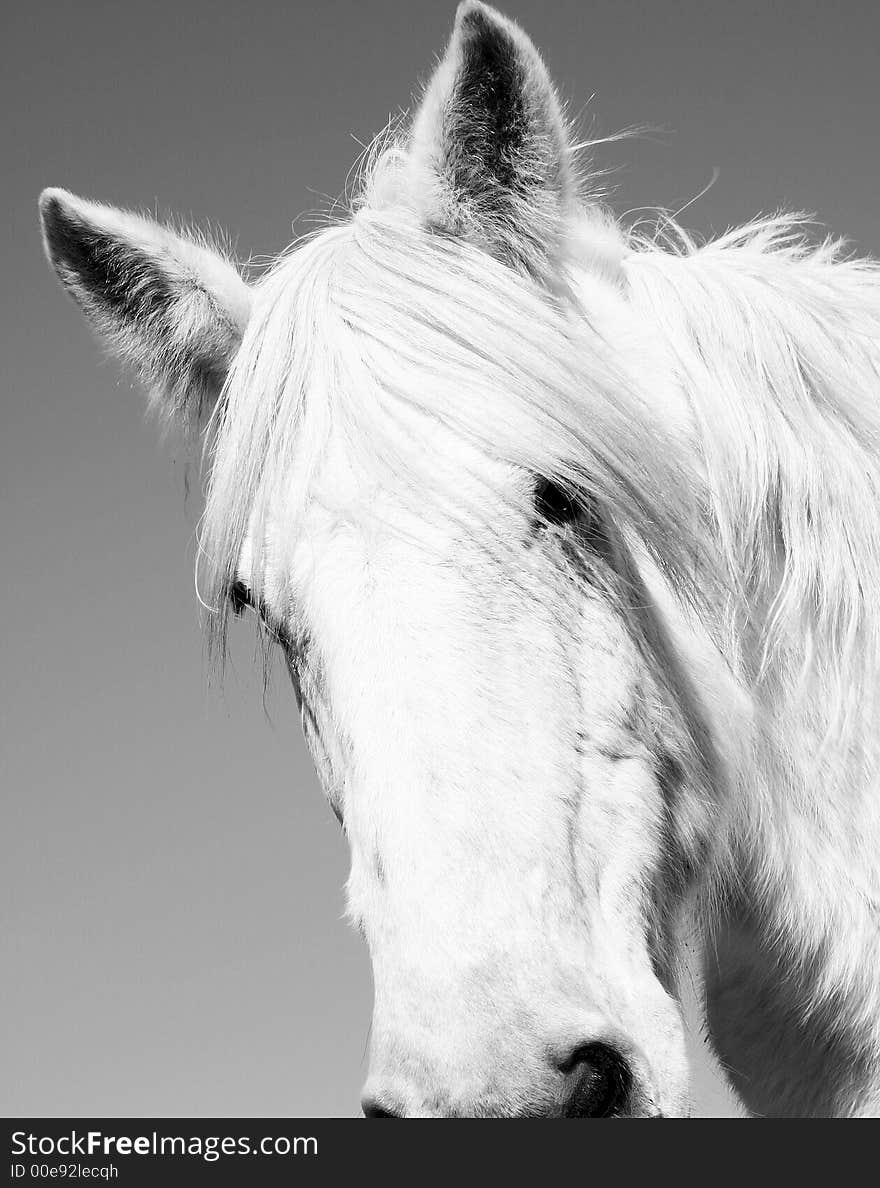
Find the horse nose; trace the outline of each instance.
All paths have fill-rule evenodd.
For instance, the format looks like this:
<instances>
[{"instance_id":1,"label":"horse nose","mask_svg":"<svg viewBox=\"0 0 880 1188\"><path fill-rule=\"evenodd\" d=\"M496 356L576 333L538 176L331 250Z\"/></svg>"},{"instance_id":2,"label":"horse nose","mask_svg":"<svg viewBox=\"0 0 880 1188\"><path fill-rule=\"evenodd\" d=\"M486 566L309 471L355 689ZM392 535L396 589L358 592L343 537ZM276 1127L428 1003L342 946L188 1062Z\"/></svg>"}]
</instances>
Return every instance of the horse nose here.
<instances>
[{"instance_id":1,"label":"horse nose","mask_svg":"<svg viewBox=\"0 0 880 1188\"><path fill-rule=\"evenodd\" d=\"M632 1074L628 1061L617 1049L604 1042L589 1042L576 1048L557 1065L566 1078L561 1115L568 1118L606 1118L619 1116L625 1112L632 1086Z\"/></svg>"},{"instance_id":2,"label":"horse nose","mask_svg":"<svg viewBox=\"0 0 880 1188\"><path fill-rule=\"evenodd\" d=\"M362 1099L361 1105L363 1114L365 1118L402 1118L406 1115L389 1107L387 1103L382 1103L376 1098L370 1095L365 1095Z\"/></svg>"},{"instance_id":3,"label":"horse nose","mask_svg":"<svg viewBox=\"0 0 880 1188\"><path fill-rule=\"evenodd\" d=\"M497 1084L491 1094L461 1095L438 1080L427 1093L424 1086L410 1086L406 1097L414 1101L414 1110L406 1105L395 1078L376 1080L372 1078L361 1099L362 1112L365 1118L406 1118L412 1114L420 1118L428 1100L432 1101L430 1116L461 1117L483 1117L502 1116L525 1117L608 1118L629 1114L636 1094L631 1062L621 1049L605 1040L583 1042L575 1047L557 1048L548 1064L545 1056L533 1069L535 1080L499 1093ZM532 1107L510 1109L517 1096L533 1102Z\"/></svg>"}]
</instances>

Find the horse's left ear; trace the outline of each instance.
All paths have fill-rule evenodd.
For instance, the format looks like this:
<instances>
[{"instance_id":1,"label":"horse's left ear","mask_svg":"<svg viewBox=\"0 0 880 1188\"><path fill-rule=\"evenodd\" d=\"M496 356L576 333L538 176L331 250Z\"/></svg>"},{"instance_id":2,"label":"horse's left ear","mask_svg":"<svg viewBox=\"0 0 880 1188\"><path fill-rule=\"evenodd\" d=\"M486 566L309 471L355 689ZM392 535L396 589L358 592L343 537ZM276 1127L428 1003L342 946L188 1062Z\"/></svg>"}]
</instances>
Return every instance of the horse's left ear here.
<instances>
[{"instance_id":1,"label":"horse's left ear","mask_svg":"<svg viewBox=\"0 0 880 1188\"><path fill-rule=\"evenodd\" d=\"M468 0L458 7L452 39L426 91L413 125L410 147L411 199L427 224L475 242L498 259L544 282L555 275L567 229L577 209L577 189L573 176L570 147L557 96L536 48L519 27L487 5Z\"/></svg>"},{"instance_id":2,"label":"horse's left ear","mask_svg":"<svg viewBox=\"0 0 880 1188\"><path fill-rule=\"evenodd\" d=\"M63 190L49 189L40 196L40 212L46 253L60 280L93 325L120 358L135 369L149 388L163 418L189 429L201 429L213 409L249 317L252 293L233 264L208 245L141 216L79 198Z\"/></svg>"}]
</instances>

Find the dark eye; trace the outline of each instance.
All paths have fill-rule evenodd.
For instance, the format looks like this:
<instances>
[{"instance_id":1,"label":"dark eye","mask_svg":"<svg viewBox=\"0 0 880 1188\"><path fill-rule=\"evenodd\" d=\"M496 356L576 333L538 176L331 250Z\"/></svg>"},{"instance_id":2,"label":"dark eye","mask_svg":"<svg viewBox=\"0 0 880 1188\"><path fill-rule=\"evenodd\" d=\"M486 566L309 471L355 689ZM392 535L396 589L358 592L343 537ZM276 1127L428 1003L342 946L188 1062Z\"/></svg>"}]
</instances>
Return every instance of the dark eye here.
<instances>
[{"instance_id":1,"label":"dark eye","mask_svg":"<svg viewBox=\"0 0 880 1188\"><path fill-rule=\"evenodd\" d=\"M236 581L228 588L228 597L235 615L241 615L245 608L253 606L251 592L247 585L241 581Z\"/></svg>"},{"instance_id":2,"label":"dark eye","mask_svg":"<svg viewBox=\"0 0 880 1188\"><path fill-rule=\"evenodd\" d=\"M579 537L584 544L597 554L608 555L611 550L603 518L595 502L590 497L582 496L576 500L557 484L545 478L539 478L536 484L534 498L536 511L540 520L547 524L562 527L569 525L575 526Z\"/></svg>"},{"instance_id":3,"label":"dark eye","mask_svg":"<svg viewBox=\"0 0 880 1188\"><path fill-rule=\"evenodd\" d=\"M227 587L227 596L234 615L240 616L246 608L252 609L257 616L261 630L265 630L274 639L286 647L292 646L287 627L270 615L266 603L262 597L255 599L253 592L247 584L239 579Z\"/></svg>"},{"instance_id":4,"label":"dark eye","mask_svg":"<svg viewBox=\"0 0 880 1188\"><path fill-rule=\"evenodd\" d=\"M545 478L539 478L536 484L534 498L536 511L541 518L553 524L564 525L574 520L578 513L577 505L562 488L552 481Z\"/></svg>"}]
</instances>

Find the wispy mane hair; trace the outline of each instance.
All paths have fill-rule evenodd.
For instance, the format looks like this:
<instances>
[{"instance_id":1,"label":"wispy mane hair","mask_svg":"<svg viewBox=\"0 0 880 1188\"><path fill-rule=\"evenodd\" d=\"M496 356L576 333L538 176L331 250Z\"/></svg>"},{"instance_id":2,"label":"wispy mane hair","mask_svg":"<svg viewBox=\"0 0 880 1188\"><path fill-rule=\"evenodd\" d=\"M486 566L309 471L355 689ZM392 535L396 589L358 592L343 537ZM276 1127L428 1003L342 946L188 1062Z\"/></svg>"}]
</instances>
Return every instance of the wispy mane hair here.
<instances>
[{"instance_id":1,"label":"wispy mane hair","mask_svg":"<svg viewBox=\"0 0 880 1188\"><path fill-rule=\"evenodd\" d=\"M742 646L743 678L778 698L824 688L830 729L844 725L861 692L873 692L880 649L880 400L880 272L873 262L845 258L839 242L809 246L797 218L764 219L699 248L680 230L673 251L632 235L624 262L631 303L661 337L697 424L697 443L680 443L652 400L651 376L632 376L625 361L594 328L573 287L555 295L506 268L475 247L424 227L399 196L399 155L392 147L374 163L366 198L347 223L323 231L281 258L257 285L254 312L218 407L202 545L210 642L222 654L227 626L227 590L236 578L245 538L262 539L271 502L283 498L285 538L272 547L289 548L312 497L312 483L331 435L378 490L392 489L424 514L454 514L490 548L506 547L485 516L500 495L528 515L529 483L497 483L505 469L555 482L575 505L600 506L622 531L637 535L684 599L727 597L727 637ZM463 484L432 447L436 426L492 464ZM262 582L262 557L255 555L248 578L256 594Z\"/></svg>"},{"instance_id":2,"label":"wispy mane hair","mask_svg":"<svg viewBox=\"0 0 880 1188\"><path fill-rule=\"evenodd\" d=\"M280 260L258 285L253 316L220 403L202 540L211 641L223 648L228 612L226 591L234 580L249 529L267 525L270 502L283 492L285 540L274 547L288 547L311 497L311 482L331 434L344 443L351 462L430 516L433 507L458 516L491 547L504 547L482 510L498 503L473 497L473 491L491 480L475 472L467 485L438 462L430 428L437 425L480 456L522 475L550 479L576 504L602 506L621 528L635 531L679 590L691 590L699 530L693 470L609 346L591 326L583 310L515 275L476 248L422 228L405 209L377 210L366 206L345 226L327 230ZM494 490L526 515L531 486L525 482ZM248 581L259 592L263 561L254 556Z\"/></svg>"},{"instance_id":3,"label":"wispy mane hair","mask_svg":"<svg viewBox=\"0 0 880 1188\"><path fill-rule=\"evenodd\" d=\"M802 216L780 216L759 220L699 248L677 228L677 251L662 251L642 242L629 261L632 300L667 343L699 429L713 528L728 575L739 592L730 627L752 652L747 681L781 706L818 692L828 737L847 738L847 727L864 714L864 698L875 698L880 657L880 340L880 265L848 255L840 239L810 244Z\"/></svg>"}]
</instances>

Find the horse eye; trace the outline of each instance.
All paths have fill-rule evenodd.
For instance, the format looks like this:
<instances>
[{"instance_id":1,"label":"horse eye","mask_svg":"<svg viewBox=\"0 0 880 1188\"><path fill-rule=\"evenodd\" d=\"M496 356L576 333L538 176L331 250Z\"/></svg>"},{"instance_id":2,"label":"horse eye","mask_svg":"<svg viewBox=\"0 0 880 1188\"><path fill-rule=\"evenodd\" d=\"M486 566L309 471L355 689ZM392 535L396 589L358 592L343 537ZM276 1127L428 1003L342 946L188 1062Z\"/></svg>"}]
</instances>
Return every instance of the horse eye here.
<instances>
[{"instance_id":1,"label":"horse eye","mask_svg":"<svg viewBox=\"0 0 880 1188\"><path fill-rule=\"evenodd\" d=\"M578 508L576 504L560 486L546 478L540 478L536 485L534 496L535 507L539 516L550 523L558 525L564 525L574 520L578 513Z\"/></svg>"},{"instance_id":2,"label":"horse eye","mask_svg":"<svg viewBox=\"0 0 880 1188\"><path fill-rule=\"evenodd\" d=\"M233 613L237 616L242 614L245 608L253 605L250 589L245 583L239 580L234 582L228 589L228 598L232 606Z\"/></svg>"},{"instance_id":3,"label":"horse eye","mask_svg":"<svg viewBox=\"0 0 880 1188\"><path fill-rule=\"evenodd\" d=\"M537 480L534 496L535 507L539 517L544 523L557 526L575 525L580 539L588 548L600 555L609 555L610 547L603 517L594 501L588 496L575 500L557 484L545 478Z\"/></svg>"}]
</instances>

